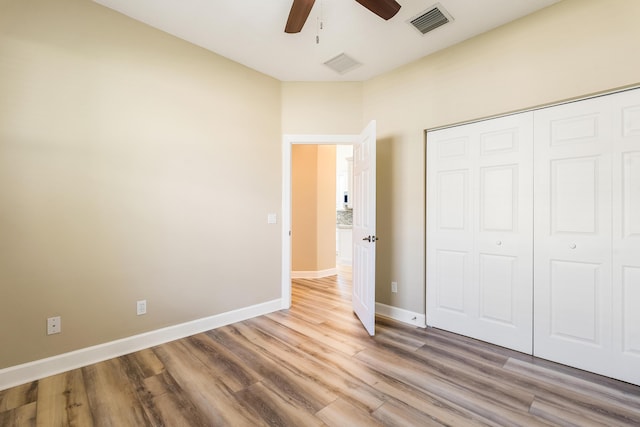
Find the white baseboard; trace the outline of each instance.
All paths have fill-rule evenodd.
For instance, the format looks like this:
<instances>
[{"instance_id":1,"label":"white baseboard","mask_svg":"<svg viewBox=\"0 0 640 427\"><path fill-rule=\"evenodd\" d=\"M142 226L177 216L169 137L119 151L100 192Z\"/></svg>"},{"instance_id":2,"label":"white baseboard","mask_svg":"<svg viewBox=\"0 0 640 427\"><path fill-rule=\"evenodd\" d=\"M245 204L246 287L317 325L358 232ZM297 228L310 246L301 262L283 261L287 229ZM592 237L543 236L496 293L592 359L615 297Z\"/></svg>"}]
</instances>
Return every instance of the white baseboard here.
<instances>
[{"instance_id":1,"label":"white baseboard","mask_svg":"<svg viewBox=\"0 0 640 427\"><path fill-rule=\"evenodd\" d=\"M330 276L337 275L337 268L333 268L329 269L316 271L291 271L291 278L293 279L297 278L304 279L315 279L322 278Z\"/></svg>"},{"instance_id":2,"label":"white baseboard","mask_svg":"<svg viewBox=\"0 0 640 427\"><path fill-rule=\"evenodd\" d=\"M11 367L0 370L0 391L19 385L64 372L158 345L223 326L280 310L282 306L281 299L267 302L176 325L98 345Z\"/></svg>"},{"instance_id":3,"label":"white baseboard","mask_svg":"<svg viewBox=\"0 0 640 427\"><path fill-rule=\"evenodd\" d=\"M393 319L401 322L420 327L426 327L426 319L424 314L417 313L380 303L376 303L376 314L385 317Z\"/></svg>"}]
</instances>

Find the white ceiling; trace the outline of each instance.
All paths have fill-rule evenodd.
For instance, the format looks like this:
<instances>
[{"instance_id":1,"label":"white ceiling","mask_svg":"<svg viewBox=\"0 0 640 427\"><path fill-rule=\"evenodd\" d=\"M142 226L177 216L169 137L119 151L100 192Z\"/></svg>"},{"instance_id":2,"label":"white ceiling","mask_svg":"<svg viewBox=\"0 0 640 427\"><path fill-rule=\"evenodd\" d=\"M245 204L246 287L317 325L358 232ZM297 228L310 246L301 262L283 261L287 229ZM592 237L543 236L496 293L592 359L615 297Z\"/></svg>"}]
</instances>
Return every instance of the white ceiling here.
<instances>
[{"instance_id":1,"label":"white ceiling","mask_svg":"<svg viewBox=\"0 0 640 427\"><path fill-rule=\"evenodd\" d=\"M402 7L397 15L388 21L383 20L366 9L354 0L317 0L302 31L297 34L286 34L283 29L293 0L93 0L98 3L173 35L283 81L363 81L541 9L560 0L439 0L440 5L452 15L453 21L423 36L406 21L435 6L437 0L398 0ZM323 62L345 52L363 65L342 75L326 67ZM320 16L323 22L323 30L318 29ZM317 34L321 42L316 43Z\"/></svg>"}]
</instances>

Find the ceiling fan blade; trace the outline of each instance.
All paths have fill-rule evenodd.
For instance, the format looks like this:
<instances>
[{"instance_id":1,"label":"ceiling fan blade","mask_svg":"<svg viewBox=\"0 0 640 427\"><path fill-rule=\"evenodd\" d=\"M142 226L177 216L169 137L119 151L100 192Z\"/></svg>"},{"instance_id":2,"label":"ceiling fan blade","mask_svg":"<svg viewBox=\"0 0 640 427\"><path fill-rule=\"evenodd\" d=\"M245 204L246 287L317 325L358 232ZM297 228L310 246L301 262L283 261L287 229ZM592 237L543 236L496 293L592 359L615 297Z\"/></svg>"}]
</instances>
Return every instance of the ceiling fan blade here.
<instances>
[{"instance_id":1,"label":"ceiling fan blade","mask_svg":"<svg viewBox=\"0 0 640 427\"><path fill-rule=\"evenodd\" d=\"M394 0L355 0L360 4L385 20L388 20L394 16L400 10L401 6L399 3Z\"/></svg>"},{"instance_id":2,"label":"ceiling fan blade","mask_svg":"<svg viewBox=\"0 0 640 427\"><path fill-rule=\"evenodd\" d=\"M292 5L288 19L285 28L285 33L296 33L300 32L305 23L312 8L314 4L315 0L294 0Z\"/></svg>"}]
</instances>

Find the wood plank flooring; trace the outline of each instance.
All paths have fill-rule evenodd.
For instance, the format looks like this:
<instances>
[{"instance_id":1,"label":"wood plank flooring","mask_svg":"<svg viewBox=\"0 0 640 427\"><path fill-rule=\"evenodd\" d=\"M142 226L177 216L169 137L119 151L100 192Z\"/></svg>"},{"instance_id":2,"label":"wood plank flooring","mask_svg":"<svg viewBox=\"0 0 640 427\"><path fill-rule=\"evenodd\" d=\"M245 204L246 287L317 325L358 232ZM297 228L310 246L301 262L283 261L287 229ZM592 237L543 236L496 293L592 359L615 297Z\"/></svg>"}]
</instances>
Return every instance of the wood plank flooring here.
<instances>
[{"instance_id":1,"label":"wood plank flooring","mask_svg":"<svg viewBox=\"0 0 640 427\"><path fill-rule=\"evenodd\" d=\"M0 392L0 426L329 426L549 426L640 426L640 387L569 368L440 330L416 328L378 317L375 337L369 337L352 313L350 278L347 274L319 280L293 280L292 308L207 332Z\"/></svg>"}]
</instances>

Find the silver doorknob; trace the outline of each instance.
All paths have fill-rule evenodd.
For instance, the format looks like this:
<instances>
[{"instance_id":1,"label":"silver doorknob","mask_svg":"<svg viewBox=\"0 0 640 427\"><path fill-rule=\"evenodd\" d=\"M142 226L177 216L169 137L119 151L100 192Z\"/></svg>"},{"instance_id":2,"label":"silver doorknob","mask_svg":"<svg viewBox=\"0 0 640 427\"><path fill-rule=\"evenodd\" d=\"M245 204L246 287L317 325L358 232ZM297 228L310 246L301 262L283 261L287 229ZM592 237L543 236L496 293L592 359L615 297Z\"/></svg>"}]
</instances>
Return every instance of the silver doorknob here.
<instances>
[{"instance_id":1,"label":"silver doorknob","mask_svg":"<svg viewBox=\"0 0 640 427\"><path fill-rule=\"evenodd\" d=\"M501 246L502 245L502 241L498 241L500 240L496 241L496 245L498 246Z\"/></svg>"},{"instance_id":2,"label":"silver doorknob","mask_svg":"<svg viewBox=\"0 0 640 427\"><path fill-rule=\"evenodd\" d=\"M569 245L570 249L576 249L577 245L574 243L573 243Z\"/></svg>"}]
</instances>

